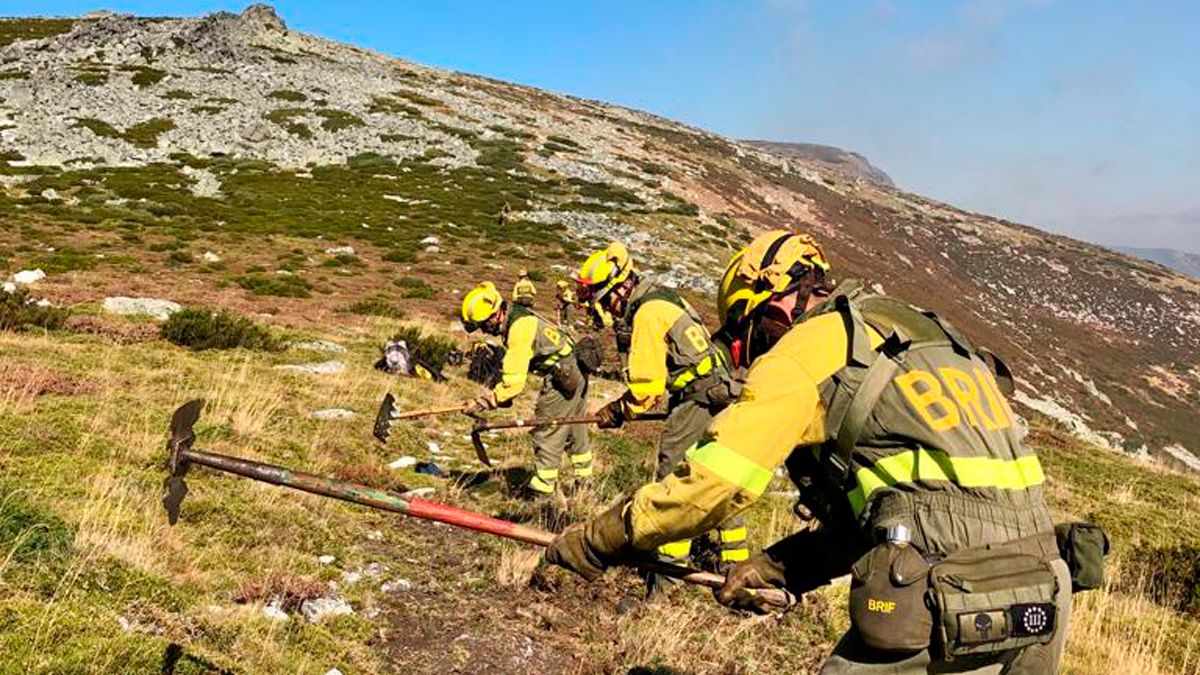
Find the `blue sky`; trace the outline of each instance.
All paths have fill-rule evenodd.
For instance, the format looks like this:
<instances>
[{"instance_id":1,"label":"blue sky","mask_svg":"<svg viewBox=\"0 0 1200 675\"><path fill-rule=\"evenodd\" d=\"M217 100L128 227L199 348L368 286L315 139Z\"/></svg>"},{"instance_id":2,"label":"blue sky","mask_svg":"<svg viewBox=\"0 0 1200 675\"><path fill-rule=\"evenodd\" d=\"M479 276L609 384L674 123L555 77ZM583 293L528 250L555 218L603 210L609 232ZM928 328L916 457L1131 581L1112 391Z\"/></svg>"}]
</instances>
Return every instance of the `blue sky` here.
<instances>
[{"instance_id":1,"label":"blue sky","mask_svg":"<svg viewBox=\"0 0 1200 675\"><path fill-rule=\"evenodd\" d=\"M423 62L649 110L731 136L828 143L864 153L905 188L969 208L1102 243L1173 247L1200 253L1200 2L1076 0L958 0L837 2L833 0L520 2L515 0L398 2L290 0L275 3L279 14L294 28ZM197 0L160 1L0 0L0 14L77 14L101 7L141 14L192 15L220 9L239 11L247 3Z\"/></svg>"}]
</instances>

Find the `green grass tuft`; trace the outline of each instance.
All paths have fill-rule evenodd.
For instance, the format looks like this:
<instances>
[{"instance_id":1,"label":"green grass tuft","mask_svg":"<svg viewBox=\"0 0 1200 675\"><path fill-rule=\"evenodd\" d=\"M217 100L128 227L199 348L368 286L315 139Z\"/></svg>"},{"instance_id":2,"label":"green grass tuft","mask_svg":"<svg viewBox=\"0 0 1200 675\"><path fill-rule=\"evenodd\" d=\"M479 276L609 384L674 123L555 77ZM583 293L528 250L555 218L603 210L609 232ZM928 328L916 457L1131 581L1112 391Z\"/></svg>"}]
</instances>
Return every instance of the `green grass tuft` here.
<instances>
[{"instance_id":1,"label":"green grass tuft","mask_svg":"<svg viewBox=\"0 0 1200 675\"><path fill-rule=\"evenodd\" d=\"M291 90L282 89L273 91L268 94L268 97L289 102L304 102L308 100L308 97L302 92Z\"/></svg>"},{"instance_id":2,"label":"green grass tuft","mask_svg":"<svg viewBox=\"0 0 1200 675\"><path fill-rule=\"evenodd\" d=\"M299 297L303 298L310 297L311 286L303 279L292 275L276 275L251 274L236 279L238 284L255 295L264 295L284 297Z\"/></svg>"},{"instance_id":3,"label":"green grass tuft","mask_svg":"<svg viewBox=\"0 0 1200 675\"><path fill-rule=\"evenodd\" d=\"M67 308L41 307L36 304L25 289L19 288L12 293L0 292L0 330L18 330L28 328L39 328L49 330L60 329L70 314Z\"/></svg>"},{"instance_id":4,"label":"green grass tuft","mask_svg":"<svg viewBox=\"0 0 1200 675\"><path fill-rule=\"evenodd\" d=\"M361 315L376 316L395 319L399 319L405 317L405 312L384 295L375 295L355 302L347 308L348 312Z\"/></svg>"},{"instance_id":5,"label":"green grass tuft","mask_svg":"<svg viewBox=\"0 0 1200 675\"><path fill-rule=\"evenodd\" d=\"M237 348L266 351L278 351L282 345L268 329L255 323L249 319L227 311L215 312L207 309L189 308L174 313L161 328L161 336L169 342L198 351L216 349L233 349Z\"/></svg>"},{"instance_id":6,"label":"green grass tuft","mask_svg":"<svg viewBox=\"0 0 1200 675\"><path fill-rule=\"evenodd\" d=\"M436 293L435 289L422 279L411 277L402 277L392 282L403 290L402 297L406 299L431 299L435 297Z\"/></svg>"},{"instance_id":7,"label":"green grass tuft","mask_svg":"<svg viewBox=\"0 0 1200 675\"><path fill-rule=\"evenodd\" d=\"M43 39L67 32L74 26L75 20L67 19L21 18L19 19L6 19L0 20L0 47L22 40L32 40Z\"/></svg>"}]
</instances>

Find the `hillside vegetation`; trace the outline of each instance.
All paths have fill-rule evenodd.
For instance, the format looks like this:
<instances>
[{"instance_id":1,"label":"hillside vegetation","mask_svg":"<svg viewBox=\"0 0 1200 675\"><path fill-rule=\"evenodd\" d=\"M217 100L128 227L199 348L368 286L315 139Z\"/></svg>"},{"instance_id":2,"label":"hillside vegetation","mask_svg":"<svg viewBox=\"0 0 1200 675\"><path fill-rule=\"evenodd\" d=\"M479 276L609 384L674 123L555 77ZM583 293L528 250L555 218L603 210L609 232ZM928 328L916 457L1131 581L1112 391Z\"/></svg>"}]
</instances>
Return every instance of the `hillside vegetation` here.
<instances>
[{"instance_id":1,"label":"hillside vegetation","mask_svg":"<svg viewBox=\"0 0 1200 675\"><path fill-rule=\"evenodd\" d=\"M556 570L537 571L530 548L194 468L179 524L169 528L161 503L168 418L175 407L196 396L207 400L196 447L366 483L556 530L595 511L651 476L656 424L596 435L598 484L578 498L535 509L508 496L530 460L524 435L499 435L487 441L500 468L484 472L468 441L469 421L458 416L398 425L387 448L369 435L375 406L391 390L401 409L453 404L481 391L453 367L445 384L405 380L370 369L382 344L397 333L469 344L453 318L463 292L482 278L510 288L519 267L531 269L547 308L555 280L571 273L591 248L616 237L629 242L640 267L682 290L711 316L713 283L727 256L765 227L798 226L826 241L840 276L863 275L887 291L938 310L1016 368L1058 516L1095 521L1110 529L1115 547L1108 589L1078 596L1066 663L1071 673L1200 673L1200 590L1187 564L1200 546L1200 482L1126 450L1199 445L1200 286L1151 264L867 183L638 112L405 62L292 32L266 7L179 21L175 19L0 20L0 278L36 267L49 275L0 306L0 672L353 673L539 672L644 673L809 672L846 627L844 582L813 594L784 617L747 618L726 612L703 591L681 587L655 603L631 603L642 583L628 571L591 586ZM788 484L781 479L750 513L752 543L757 549L795 529ZM186 307L167 323L108 314L102 302L112 296L167 298ZM353 611L309 622L302 606L341 600ZM437 463L446 477L418 473L406 458ZM617 383L599 381L593 400L617 394ZM315 419L326 409L349 410L355 418ZM289 368L317 364L323 375Z\"/></svg>"}]
</instances>

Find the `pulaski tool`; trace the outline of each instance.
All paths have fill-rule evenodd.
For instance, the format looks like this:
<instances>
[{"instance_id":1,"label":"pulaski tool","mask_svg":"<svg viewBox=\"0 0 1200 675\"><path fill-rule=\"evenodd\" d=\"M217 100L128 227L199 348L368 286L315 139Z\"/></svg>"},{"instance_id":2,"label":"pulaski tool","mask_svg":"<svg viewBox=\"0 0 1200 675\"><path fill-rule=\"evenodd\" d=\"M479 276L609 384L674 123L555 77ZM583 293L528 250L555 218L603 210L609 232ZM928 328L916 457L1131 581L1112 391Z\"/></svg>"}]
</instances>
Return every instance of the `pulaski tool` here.
<instances>
[{"instance_id":1,"label":"pulaski tool","mask_svg":"<svg viewBox=\"0 0 1200 675\"><path fill-rule=\"evenodd\" d=\"M532 429L579 424L595 424L601 421L601 417L593 416L580 417L559 418L547 419L520 419L491 422L477 418L470 435L472 444L480 461L487 466L493 466L482 439L482 434L491 431L516 428L527 428ZM628 422L651 421L660 421L666 419L666 413L652 413L633 418Z\"/></svg>"},{"instance_id":2,"label":"pulaski tool","mask_svg":"<svg viewBox=\"0 0 1200 675\"><path fill-rule=\"evenodd\" d=\"M193 400L177 409L171 419L167 462L168 476L165 482L164 506L171 524L178 522L182 503L188 492L185 476L193 464L255 480L425 520L440 522L457 527L545 547L554 540L555 535L550 532L491 517L484 514L417 498L405 499L392 493L365 485L293 470L287 468L194 449L195 438L194 427L200 416L203 400ZM724 582L723 576L647 559L637 564L643 570L678 578L687 583L720 589ZM767 589L758 591L769 603L786 608L794 603L794 598L784 590Z\"/></svg>"}]
</instances>

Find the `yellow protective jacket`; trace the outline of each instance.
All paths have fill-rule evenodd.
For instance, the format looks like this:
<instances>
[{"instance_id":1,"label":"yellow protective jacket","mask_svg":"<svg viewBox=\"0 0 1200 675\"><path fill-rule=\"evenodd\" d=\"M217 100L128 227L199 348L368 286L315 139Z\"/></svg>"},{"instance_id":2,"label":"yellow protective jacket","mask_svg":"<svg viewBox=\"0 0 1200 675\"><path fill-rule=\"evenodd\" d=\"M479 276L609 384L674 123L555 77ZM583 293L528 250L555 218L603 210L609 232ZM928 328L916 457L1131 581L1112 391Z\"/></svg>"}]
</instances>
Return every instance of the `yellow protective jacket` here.
<instances>
[{"instance_id":1,"label":"yellow protective jacket","mask_svg":"<svg viewBox=\"0 0 1200 675\"><path fill-rule=\"evenodd\" d=\"M521 305L513 305L510 309L505 337L506 352L502 364L502 377L492 390L498 403L505 403L523 392L530 370L545 375L563 358L572 354L574 346L573 341L553 323Z\"/></svg>"},{"instance_id":2,"label":"yellow protective jacket","mask_svg":"<svg viewBox=\"0 0 1200 675\"><path fill-rule=\"evenodd\" d=\"M727 376L728 368L724 353L712 343L709 332L694 309L674 291L643 282L634 289L623 321L631 331L627 371L628 389L621 399L625 413L633 417L652 409L669 393L682 392L699 379L711 374Z\"/></svg>"},{"instance_id":3,"label":"yellow protective jacket","mask_svg":"<svg viewBox=\"0 0 1200 675\"><path fill-rule=\"evenodd\" d=\"M945 511L921 528L923 550L938 553L1009 540L1040 532L1051 524L1040 490L1043 477L1036 458L1023 445L992 375L964 341L954 347L914 342L903 364L880 380L881 390L858 436L839 499L839 512L871 531L884 517L911 517L916 503L937 506L924 516ZM838 428L827 428L827 404L837 408L847 403L837 392L858 380L867 388L864 369L904 340L907 327L898 323L885 342L880 330L863 320L853 300L844 311L819 312L798 324L750 368L739 400L716 417L705 435L671 476L637 490L627 509L633 546L645 550L706 532L753 503L766 491L777 468L790 458L814 457L838 442ZM977 384L975 396L961 381L967 371ZM926 316L911 308L893 316ZM860 340L852 340L851 327Z\"/></svg>"}]
</instances>

